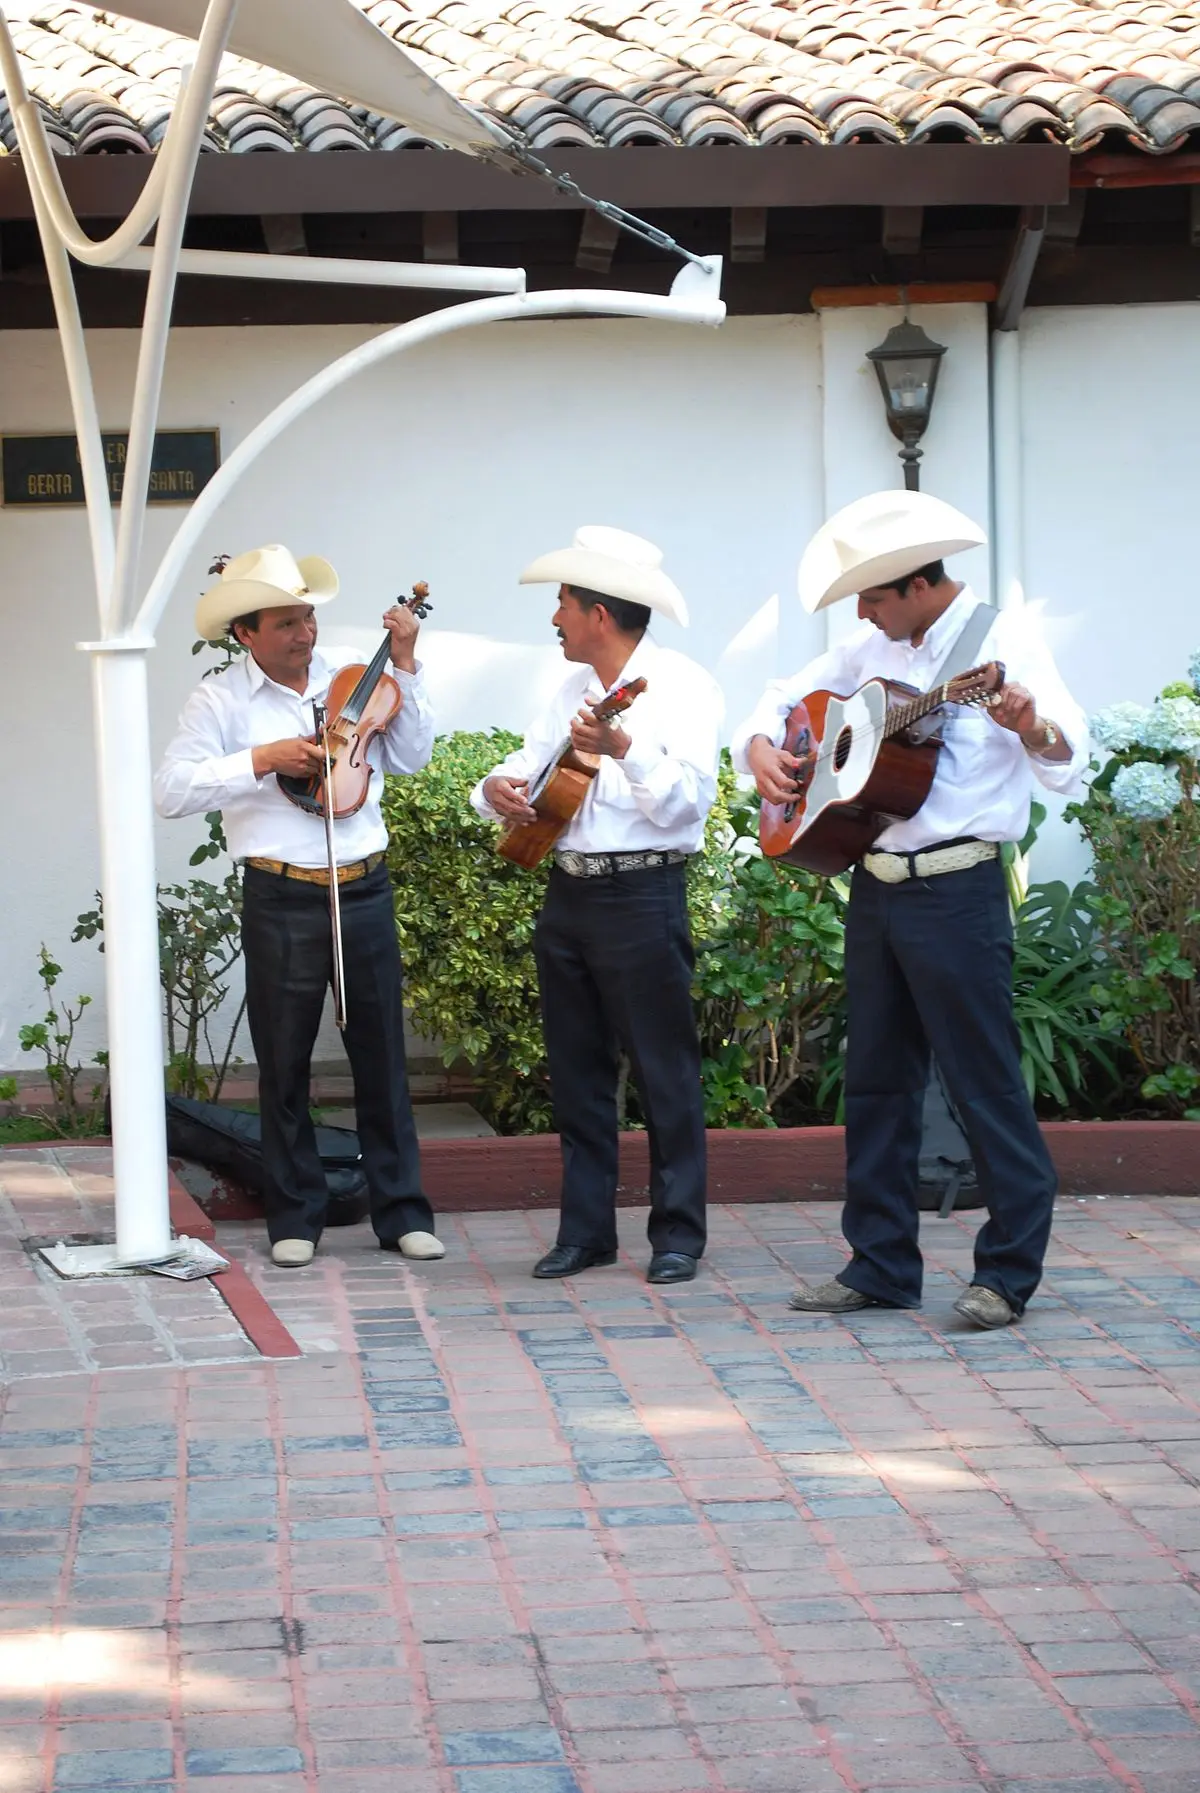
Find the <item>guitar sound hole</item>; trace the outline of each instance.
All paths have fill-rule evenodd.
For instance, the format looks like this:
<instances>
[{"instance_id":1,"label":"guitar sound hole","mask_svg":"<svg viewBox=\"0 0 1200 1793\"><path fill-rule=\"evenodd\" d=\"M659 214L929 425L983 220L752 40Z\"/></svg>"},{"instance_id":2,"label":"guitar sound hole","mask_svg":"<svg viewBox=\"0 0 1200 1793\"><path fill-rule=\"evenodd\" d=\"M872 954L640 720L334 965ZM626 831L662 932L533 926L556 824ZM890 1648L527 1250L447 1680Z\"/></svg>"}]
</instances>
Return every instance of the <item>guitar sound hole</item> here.
<instances>
[{"instance_id":1,"label":"guitar sound hole","mask_svg":"<svg viewBox=\"0 0 1200 1793\"><path fill-rule=\"evenodd\" d=\"M833 760L834 770L839 773L846 764L850 754L852 743L852 730L847 726L840 732L835 746Z\"/></svg>"}]
</instances>

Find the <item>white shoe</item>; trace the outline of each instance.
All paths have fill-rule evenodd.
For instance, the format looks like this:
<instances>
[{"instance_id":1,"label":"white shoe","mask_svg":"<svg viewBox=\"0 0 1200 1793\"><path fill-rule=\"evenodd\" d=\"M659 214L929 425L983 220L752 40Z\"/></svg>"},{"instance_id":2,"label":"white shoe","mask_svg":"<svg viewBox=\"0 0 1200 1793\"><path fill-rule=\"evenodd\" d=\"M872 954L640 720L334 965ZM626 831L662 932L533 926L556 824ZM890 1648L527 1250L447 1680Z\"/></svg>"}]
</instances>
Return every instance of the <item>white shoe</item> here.
<instances>
[{"instance_id":1,"label":"white shoe","mask_svg":"<svg viewBox=\"0 0 1200 1793\"><path fill-rule=\"evenodd\" d=\"M312 1241L300 1239L285 1239L273 1243L271 1250L271 1256L274 1264L281 1267L297 1268L307 1266L313 1259L316 1247Z\"/></svg>"},{"instance_id":2,"label":"white shoe","mask_svg":"<svg viewBox=\"0 0 1200 1793\"><path fill-rule=\"evenodd\" d=\"M407 1258L417 1260L438 1260L445 1256L445 1245L429 1231L413 1231L401 1236L399 1240L399 1251Z\"/></svg>"}]
</instances>

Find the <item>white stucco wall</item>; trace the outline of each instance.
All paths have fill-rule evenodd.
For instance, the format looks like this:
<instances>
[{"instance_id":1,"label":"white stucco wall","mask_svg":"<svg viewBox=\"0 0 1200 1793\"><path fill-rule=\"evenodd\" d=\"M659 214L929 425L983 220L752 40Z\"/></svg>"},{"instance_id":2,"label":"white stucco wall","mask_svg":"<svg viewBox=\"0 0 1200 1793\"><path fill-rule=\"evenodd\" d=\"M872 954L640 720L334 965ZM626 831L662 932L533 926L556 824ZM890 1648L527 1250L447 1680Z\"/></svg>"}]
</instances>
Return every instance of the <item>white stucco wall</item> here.
<instances>
[{"instance_id":1,"label":"white stucco wall","mask_svg":"<svg viewBox=\"0 0 1200 1793\"><path fill-rule=\"evenodd\" d=\"M1200 612L1196 572L1196 422L1200 417L1200 303L1028 311L1020 327L1024 541L1023 568L1027 602L1044 604L1047 633L1070 686L1092 712L1123 698L1147 703L1167 681L1184 676L1190 653L1200 646ZM1074 877L1086 873L1086 856L1076 834L1048 829L1037 868L1039 875Z\"/></svg>"},{"instance_id":2,"label":"white stucco wall","mask_svg":"<svg viewBox=\"0 0 1200 1793\"><path fill-rule=\"evenodd\" d=\"M609 521L658 539L692 609L692 630L659 632L710 666L724 682L732 727L768 679L824 647L828 618L805 618L793 595L798 551L829 509L901 475L865 352L900 315L878 309L732 321L718 331L610 322L500 326L404 356L335 396L271 451L225 507L163 623L151 665L154 746L161 748L203 663L191 657L191 610L211 555L277 539L335 561L344 593L321 619L327 638L376 645L380 610L416 578L428 578L437 609L422 633L441 728L522 725L562 667L548 624L551 594L517 587L514 575L533 554L568 540L578 522ZM1200 305L1029 313L1022 328L1025 585L1031 601L1047 601L1050 633L1069 680L1087 706L1150 696L1200 642L1189 570L1191 420L1200 413ZM103 1042L102 967L93 947L67 945L75 914L90 906L98 870L87 665L73 643L96 632L83 511L0 511L4 582L0 613L10 774L3 784L4 853L0 856L0 1068L33 1068L17 1044L17 1027L37 1014L36 947L44 939L68 969L63 988L97 995L84 1040ZM317 368L371 333L354 328L181 331L174 336L161 421L168 427L220 426L225 454L269 408ZM913 313L948 348L921 474L925 486L985 519L988 506L987 334L984 307L957 306ZM56 337L23 331L0 335L0 428L10 434L71 428ZM90 338L105 428L126 426L136 344L130 332L97 332ZM160 825L160 876L181 879L204 827L197 822ZM1080 875L1084 858L1067 829L1051 827L1039 849L1036 875ZM151 569L182 513L158 509L150 515L145 566ZM962 567L982 593L989 588L985 555Z\"/></svg>"}]
</instances>

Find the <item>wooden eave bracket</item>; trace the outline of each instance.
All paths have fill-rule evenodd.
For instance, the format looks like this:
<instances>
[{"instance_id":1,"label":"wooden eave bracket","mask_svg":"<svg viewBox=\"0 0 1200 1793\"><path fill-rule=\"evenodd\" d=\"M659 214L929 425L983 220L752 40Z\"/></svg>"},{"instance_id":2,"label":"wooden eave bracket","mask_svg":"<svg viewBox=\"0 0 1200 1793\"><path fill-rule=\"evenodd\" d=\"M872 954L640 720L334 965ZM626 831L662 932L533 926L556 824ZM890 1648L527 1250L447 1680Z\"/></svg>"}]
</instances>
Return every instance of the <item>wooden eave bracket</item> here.
<instances>
[{"instance_id":1,"label":"wooden eave bracket","mask_svg":"<svg viewBox=\"0 0 1200 1793\"><path fill-rule=\"evenodd\" d=\"M262 214L260 222L267 251L273 255L308 255L308 249L303 214Z\"/></svg>"},{"instance_id":2,"label":"wooden eave bracket","mask_svg":"<svg viewBox=\"0 0 1200 1793\"><path fill-rule=\"evenodd\" d=\"M459 218L457 213L452 211L422 212L422 233L423 259L427 262L454 264L460 261L459 238Z\"/></svg>"},{"instance_id":3,"label":"wooden eave bracket","mask_svg":"<svg viewBox=\"0 0 1200 1793\"><path fill-rule=\"evenodd\" d=\"M1067 205L1046 207L1046 221L1044 240L1047 246L1072 251L1076 248L1084 220L1087 200L1087 189L1075 189Z\"/></svg>"},{"instance_id":4,"label":"wooden eave bracket","mask_svg":"<svg viewBox=\"0 0 1200 1793\"><path fill-rule=\"evenodd\" d=\"M898 205L883 207L882 232L882 248L890 255L915 255L920 253L923 230L924 207L919 205Z\"/></svg>"},{"instance_id":5,"label":"wooden eave bracket","mask_svg":"<svg viewBox=\"0 0 1200 1793\"><path fill-rule=\"evenodd\" d=\"M765 261L768 212L767 207L734 207L730 215L730 258L732 263L760 263Z\"/></svg>"},{"instance_id":6,"label":"wooden eave bracket","mask_svg":"<svg viewBox=\"0 0 1200 1793\"><path fill-rule=\"evenodd\" d=\"M609 272L620 234L618 227L608 219L595 212L585 211L582 216L575 257L575 266L580 269L605 275Z\"/></svg>"}]
</instances>

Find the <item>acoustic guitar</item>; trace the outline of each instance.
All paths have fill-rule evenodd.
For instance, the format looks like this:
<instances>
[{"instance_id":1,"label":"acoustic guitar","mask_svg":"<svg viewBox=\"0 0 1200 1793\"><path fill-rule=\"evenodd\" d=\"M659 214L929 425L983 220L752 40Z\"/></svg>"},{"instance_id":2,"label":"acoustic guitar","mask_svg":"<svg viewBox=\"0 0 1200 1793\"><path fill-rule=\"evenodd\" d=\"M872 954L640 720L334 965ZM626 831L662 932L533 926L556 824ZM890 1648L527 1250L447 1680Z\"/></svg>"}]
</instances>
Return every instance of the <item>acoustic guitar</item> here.
<instances>
[{"instance_id":1,"label":"acoustic guitar","mask_svg":"<svg viewBox=\"0 0 1200 1793\"><path fill-rule=\"evenodd\" d=\"M808 695L788 713L783 748L801 760L794 798L783 805L763 800L760 817L760 841L764 854L822 874L839 874L861 858L888 825L913 817L929 795L942 742L936 728L925 732L916 726L944 705L991 705L1005 682L1004 665L993 662L972 669L923 694L897 681L873 678L848 697L824 689Z\"/></svg>"},{"instance_id":2,"label":"acoustic guitar","mask_svg":"<svg viewBox=\"0 0 1200 1793\"><path fill-rule=\"evenodd\" d=\"M581 808L600 766L600 756L576 751L569 736L529 787L528 800L538 816L534 822L506 824L497 844L497 851L505 858L530 870L541 864ZM603 723L624 712L646 688L646 680L640 677L618 687L594 706L593 717Z\"/></svg>"}]
</instances>

